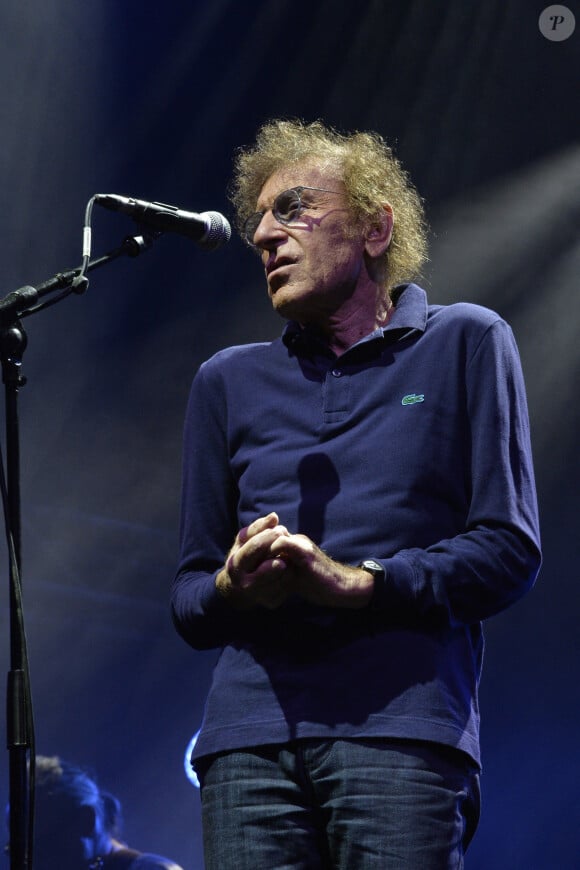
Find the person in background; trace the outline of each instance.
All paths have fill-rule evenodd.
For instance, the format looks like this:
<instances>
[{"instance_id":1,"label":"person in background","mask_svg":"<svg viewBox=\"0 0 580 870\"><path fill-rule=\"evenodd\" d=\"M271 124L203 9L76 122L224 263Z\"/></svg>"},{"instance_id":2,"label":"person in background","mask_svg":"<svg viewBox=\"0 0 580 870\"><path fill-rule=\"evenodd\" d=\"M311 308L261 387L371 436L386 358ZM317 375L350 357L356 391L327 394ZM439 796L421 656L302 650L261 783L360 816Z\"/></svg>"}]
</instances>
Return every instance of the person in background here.
<instances>
[{"instance_id":1,"label":"person in background","mask_svg":"<svg viewBox=\"0 0 580 870\"><path fill-rule=\"evenodd\" d=\"M177 864L163 857L129 848L122 840L121 804L113 795L101 791L95 779L84 770L57 757L36 756L36 787L33 866L37 870L182 870Z\"/></svg>"},{"instance_id":2,"label":"person in background","mask_svg":"<svg viewBox=\"0 0 580 870\"><path fill-rule=\"evenodd\" d=\"M482 622L515 603L534 584L541 558L526 398L518 352L510 326L495 312L474 304L431 305L417 281L427 250L423 205L406 172L382 137L375 133L341 133L319 122L273 120L259 130L255 144L237 154L232 194L242 235L261 262L270 303L287 323L280 339L221 350L201 366L193 381L185 426L180 560L172 591L173 620L181 636L195 649L220 648L193 761L200 781L206 870L281 868L365 870L458 870L478 823L480 759L478 690L483 656Z\"/></svg>"}]
</instances>

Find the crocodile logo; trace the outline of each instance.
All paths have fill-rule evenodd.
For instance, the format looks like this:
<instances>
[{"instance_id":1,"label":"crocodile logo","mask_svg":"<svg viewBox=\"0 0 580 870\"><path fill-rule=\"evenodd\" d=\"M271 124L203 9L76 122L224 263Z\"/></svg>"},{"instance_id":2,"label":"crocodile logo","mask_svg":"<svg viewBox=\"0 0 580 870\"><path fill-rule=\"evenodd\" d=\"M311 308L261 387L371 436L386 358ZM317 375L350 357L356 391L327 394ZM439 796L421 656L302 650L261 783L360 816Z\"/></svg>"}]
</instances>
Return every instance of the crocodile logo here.
<instances>
[{"instance_id":1,"label":"crocodile logo","mask_svg":"<svg viewBox=\"0 0 580 870\"><path fill-rule=\"evenodd\" d=\"M403 397L401 403L403 405L411 405L424 402L424 394L419 394L411 393L413 394L408 394Z\"/></svg>"}]
</instances>

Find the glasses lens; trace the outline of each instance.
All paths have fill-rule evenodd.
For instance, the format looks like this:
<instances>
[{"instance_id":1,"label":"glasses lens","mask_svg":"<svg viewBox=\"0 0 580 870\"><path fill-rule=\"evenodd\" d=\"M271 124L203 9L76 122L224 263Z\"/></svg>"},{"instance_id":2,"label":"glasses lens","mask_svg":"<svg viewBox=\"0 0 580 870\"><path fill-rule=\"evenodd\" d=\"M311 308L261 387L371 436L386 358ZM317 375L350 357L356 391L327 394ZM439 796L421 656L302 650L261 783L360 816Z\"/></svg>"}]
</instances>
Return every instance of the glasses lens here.
<instances>
[{"instance_id":1,"label":"glasses lens","mask_svg":"<svg viewBox=\"0 0 580 870\"><path fill-rule=\"evenodd\" d=\"M247 219L244 225L244 236L245 240L249 245L254 246L254 236L264 213L256 212Z\"/></svg>"},{"instance_id":2,"label":"glasses lens","mask_svg":"<svg viewBox=\"0 0 580 870\"><path fill-rule=\"evenodd\" d=\"M289 223L297 219L300 215L303 208L300 195L301 191L296 189L290 189L279 194L274 203L273 212L275 218L283 223Z\"/></svg>"},{"instance_id":3,"label":"glasses lens","mask_svg":"<svg viewBox=\"0 0 580 870\"><path fill-rule=\"evenodd\" d=\"M281 192L276 198L273 205L272 210L273 215L277 221L287 224L299 218L302 212L304 207L301 201L301 194L302 188L292 189ZM264 212L256 212L247 219L244 226L244 236L247 243L255 247L254 237L260 223L264 215Z\"/></svg>"}]
</instances>

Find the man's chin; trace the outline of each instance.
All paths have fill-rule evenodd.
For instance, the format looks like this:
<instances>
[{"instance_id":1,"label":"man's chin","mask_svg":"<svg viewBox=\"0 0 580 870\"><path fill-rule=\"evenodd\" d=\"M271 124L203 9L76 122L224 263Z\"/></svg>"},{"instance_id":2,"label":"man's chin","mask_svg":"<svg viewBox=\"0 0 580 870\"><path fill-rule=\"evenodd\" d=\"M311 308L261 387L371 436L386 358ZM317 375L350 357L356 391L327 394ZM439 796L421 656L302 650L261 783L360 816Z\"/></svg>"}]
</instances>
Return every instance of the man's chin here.
<instances>
[{"instance_id":1,"label":"man's chin","mask_svg":"<svg viewBox=\"0 0 580 870\"><path fill-rule=\"evenodd\" d=\"M292 317L293 300L291 294L286 291L285 283L280 284L280 285L269 288L269 292L271 303L275 311L284 317Z\"/></svg>"},{"instance_id":2,"label":"man's chin","mask_svg":"<svg viewBox=\"0 0 580 870\"><path fill-rule=\"evenodd\" d=\"M271 301L274 311L286 320L300 320L300 316L301 306L294 300L281 293L271 296Z\"/></svg>"}]
</instances>

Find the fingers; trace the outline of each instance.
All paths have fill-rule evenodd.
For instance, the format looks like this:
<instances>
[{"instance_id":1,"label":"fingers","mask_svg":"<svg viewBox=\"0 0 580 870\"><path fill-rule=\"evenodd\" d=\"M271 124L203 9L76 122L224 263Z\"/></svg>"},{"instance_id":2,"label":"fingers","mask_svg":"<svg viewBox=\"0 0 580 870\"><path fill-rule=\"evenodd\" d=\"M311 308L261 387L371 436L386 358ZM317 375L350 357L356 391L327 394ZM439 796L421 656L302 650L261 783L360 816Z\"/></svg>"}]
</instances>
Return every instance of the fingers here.
<instances>
[{"instance_id":1,"label":"fingers","mask_svg":"<svg viewBox=\"0 0 580 870\"><path fill-rule=\"evenodd\" d=\"M283 560L276 557L263 559L255 571L226 567L218 587L220 592L228 598L231 604L238 606L244 609L258 605L271 609L278 607L286 600L291 591L291 583L292 579Z\"/></svg>"},{"instance_id":2,"label":"fingers","mask_svg":"<svg viewBox=\"0 0 580 870\"><path fill-rule=\"evenodd\" d=\"M267 517L256 521L238 534L236 541L227 559L226 566L231 576L241 572L250 573L257 571L262 563L275 557L278 553L274 543L289 536L287 529L283 526L276 524L277 518L274 514L274 519L266 523Z\"/></svg>"},{"instance_id":3,"label":"fingers","mask_svg":"<svg viewBox=\"0 0 580 870\"><path fill-rule=\"evenodd\" d=\"M288 537L287 528L279 524L278 515L273 512L263 517L260 517L239 532L226 560L225 569L219 579L219 589L233 604L247 607L259 604L269 608L278 607L288 597L290 580L287 575L286 564L279 556L279 548L275 543Z\"/></svg>"},{"instance_id":4,"label":"fingers","mask_svg":"<svg viewBox=\"0 0 580 870\"><path fill-rule=\"evenodd\" d=\"M290 591L289 578L284 561L278 558L274 558L263 562L255 573L244 576L240 584L240 591L245 592L255 603L270 609L274 609L280 606L286 599Z\"/></svg>"},{"instance_id":5,"label":"fingers","mask_svg":"<svg viewBox=\"0 0 580 870\"><path fill-rule=\"evenodd\" d=\"M326 558L322 551L317 547L311 539L302 534L291 535L284 529L285 534L282 534L273 541L271 545L272 552L278 555L282 558L300 568L306 569L316 561L321 560Z\"/></svg>"},{"instance_id":6,"label":"fingers","mask_svg":"<svg viewBox=\"0 0 580 870\"><path fill-rule=\"evenodd\" d=\"M260 517L254 521L248 526L241 529L237 536L237 540L240 544L244 544L249 539L260 532L269 528L273 528L279 524L278 515L274 512L272 512L264 517Z\"/></svg>"}]
</instances>

